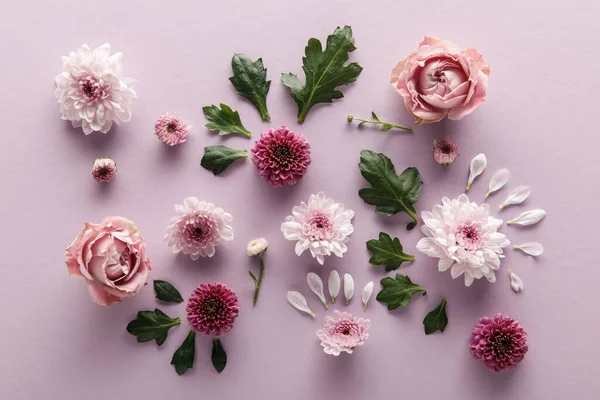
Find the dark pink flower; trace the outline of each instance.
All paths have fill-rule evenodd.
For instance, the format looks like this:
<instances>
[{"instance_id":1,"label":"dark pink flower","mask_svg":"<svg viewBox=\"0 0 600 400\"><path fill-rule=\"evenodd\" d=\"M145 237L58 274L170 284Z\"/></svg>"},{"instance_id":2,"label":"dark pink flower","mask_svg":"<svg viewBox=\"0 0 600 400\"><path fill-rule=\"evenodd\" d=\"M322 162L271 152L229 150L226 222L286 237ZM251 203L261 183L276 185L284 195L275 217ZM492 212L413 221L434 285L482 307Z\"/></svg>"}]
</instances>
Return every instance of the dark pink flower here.
<instances>
[{"instance_id":1,"label":"dark pink flower","mask_svg":"<svg viewBox=\"0 0 600 400\"><path fill-rule=\"evenodd\" d=\"M460 152L458 147L447 137L439 143L437 140L434 140L434 149L433 153L434 155L434 159L437 163L441 165L446 166L452 163L459 156Z\"/></svg>"},{"instance_id":2,"label":"dark pink flower","mask_svg":"<svg viewBox=\"0 0 600 400\"><path fill-rule=\"evenodd\" d=\"M527 339L527 334L516 320L497 314L494 318L482 317L471 333L470 344L471 353L475 359L479 360L489 369L496 372L508 369L513 367L522 361L528 350Z\"/></svg>"},{"instance_id":3,"label":"dark pink flower","mask_svg":"<svg viewBox=\"0 0 600 400\"><path fill-rule=\"evenodd\" d=\"M95 181L99 183L106 183L113 179L117 172L117 167L115 161L110 158L106 157L100 157L95 160L91 173Z\"/></svg>"},{"instance_id":4,"label":"dark pink flower","mask_svg":"<svg viewBox=\"0 0 600 400\"><path fill-rule=\"evenodd\" d=\"M239 313L239 305L237 295L223 283L215 283L213 284L200 284L193 292L188 301L186 308L188 320L195 330L206 335L211 335L220 336L230 331L233 325L235 319Z\"/></svg>"},{"instance_id":5,"label":"dark pink flower","mask_svg":"<svg viewBox=\"0 0 600 400\"><path fill-rule=\"evenodd\" d=\"M310 144L302 135L296 134L284 126L276 130L270 130L266 133L262 133L260 138L256 142L251 151L252 155L252 160L259 170L259 174L267 180L273 187L281 187L285 183L292 185L302 178L306 171L311 161L310 154Z\"/></svg>"},{"instance_id":6,"label":"dark pink flower","mask_svg":"<svg viewBox=\"0 0 600 400\"><path fill-rule=\"evenodd\" d=\"M167 114L160 117L155 124L155 132L158 138L166 144L170 146L178 145L185 142L188 134L188 131L191 127L182 122L178 117L171 115Z\"/></svg>"}]
</instances>

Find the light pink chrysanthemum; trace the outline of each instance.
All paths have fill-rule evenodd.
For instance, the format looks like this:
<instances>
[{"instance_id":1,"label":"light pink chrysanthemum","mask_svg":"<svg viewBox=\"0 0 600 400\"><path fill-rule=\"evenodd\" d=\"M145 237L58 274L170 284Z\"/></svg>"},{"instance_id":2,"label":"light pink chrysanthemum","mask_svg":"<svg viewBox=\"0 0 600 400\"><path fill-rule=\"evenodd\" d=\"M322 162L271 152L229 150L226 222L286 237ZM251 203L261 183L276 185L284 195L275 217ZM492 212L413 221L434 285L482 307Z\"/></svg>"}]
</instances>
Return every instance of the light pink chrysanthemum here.
<instances>
[{"instance_id":1,"label":"light pink chrysanthemum","mask_svg":"<svg viewBox=\"0 0 600 400\"><path fill-rule=\"evenodd\" d=\"M357 318L349 313L335 310L332 315L325 318L326 323L322 330L317 331L317 335L320 340L325 353L336 356L339 356L343 351L352 354L355 348L363 345L369 336L368 331L371 324L370 319Z\"/></svg>"},{"instance_id":2,"label":"light pink chrysanthemum","mask_svg":"<svg viewBox=\"0 0 600 400\"><path fill-rule=\"evenodd\" d=\"M171 115L167 113L158 119L155 124L155 133L160 140L169 146L173 146L181 144L185 142L188 134L188 131L191 127L182 122L178 117Z\"/></svg>"},{"instance_id":3,"label":"light pink chrysanthemum","mask_svg":"<svg viewBox=\"0 0 600 400\"><path fill-rule=\"evenodd\" d=\"M281 187L285 183L291 185L296 184L298 180L302 179L311 161L310 154L310 144L302 135L296 134L284 126L276 130L270 130L262 134L251 150L251 155L253 163L257 166L260 176L264 177L273 187Z\"/></svg>"},{"instance_id":4,"label":"light pink chrysanthemum","mask_svg":"<svg viewBox=\"0 0 600 400\"><path fill-rule=\"evenodd\" d=\"M188 321L195 330L206 335L211 335L220 336L228 332L232 329L234 321L239 313L239 305L237 295L223 283L215 283L213 284L200 284L193 292L188 301L186 308Z\"/></svg>"},{"instance_id":5,"label":"light pink chrysanthemum","mask_svg":"<svg viewBox=\"0 0 600 400\"><path fill-rule=\"evenodd\" d=\"M95 181L99 183L103 183L111 181L117 173L117 167L115 161L108 157L100 157L95 160L92 168L91 173Z\"/></svg>"},{"instance_id":6,"label":"light pink chrysanthemum","mask_svg":"<svg viewBox=\"0 0 600 400\"><path fill-rule=\"evenodd\" d=\"M496 372L512 368L522 361L528 350L527 339L527 334L517 321L507 316L503 317L501 314L497 314L494 318L482 317L472 331L470 341L470 350L474 358L480 361L489 369Z\"/></svg>"},{"instance_id":7,"label":"light pink chrysanthemum","mask_svg":"<svg viewBox=\"0 0 600 400\"><path fill-rule=\"evenodd\" d=\"M496 231L502 226L503 220L489 216L489 204L478 205L470 201L466 194L462 194L458 198L451 200L446 197L442 198L442 205L435 205L431 213L425 211L421 213L424 224L421 229L426 237L417 242L417 249L430 257L439 258L438 267L439 271L445 271L450 269L451 275L454 279L464 274L465 285L470 286L474 280L486 277L488 281L492 283L496 281L495 273L500 267L500 259L504 257L502 249L511 243L504 234Z\"/></svg>"},{"instance_id":8,"label":"light pink chrysanthemum","mask_svg":"<svg viewBox=\"0 0 600 400\"><path fill-rule=\"evenodd\" d=\"M229 225L233 219L232 215L211 203L200 201L194 197L189 197L184 200L184 205L175 204L175 209L179 215L172 218L169 222L164 239L175 253L189 254L194 261L201 257L212 257L215 252L215 247L222 241L230 241L234 239L233 228Z\"/></svg>"},{"instance_id":9,"label":"light pink chrysanthemum","mask_svg":"<svg viewBox=\"0 0 600 400\"><path fill-rule=\"evenodd\" d=\"M281 225L281 229L286 239L296 241L295 253L299 256L306 250L310 250L312 256L322 265L324 261L324 257L333 254L341 258L347 250L346 244L349 240L349 235L353 234L353 226L351 221L354 216L354 211L345 209L344 205L326 197L324 192L309 196L308 204L303 202L298 206L294 206L292 213Z\"/></svg>"},{"instance_id":10,"label":"light pink chrysanthemum","mask_svg":"<svg viewBox=\"0 0 600 400\"><path fill-rule=\"evenodd\" d=\"M458 146L453 143L447 136L445 139L440 142L434 141L434 148L433 152L434 156L434 160L439 164L443 166L447 166L454 162L460 153Z\"/></svg>"},{"instance_id":11,"label":"light pink chrysanthemum","mask_svg":"<svg viewBox=\"0 0 600 400\"><path fill-rule=\"evenodd\" d=\"M111 129L113 123L128 122L132 115L129 107L132 100L138 98L133 88L136 81L131 78L123 77L121 59L123 54L119 52L111 55L111 49L109 44L105 44L91 51L90 46L84 45L75 52L71 52L69 56L62 58L62 73L55 77L56 88L54 93L58 98L62 115L62 119L71 121L73 127L81 127L86 135L96 131L106 133Z\"/></svg>"}]
</instances>

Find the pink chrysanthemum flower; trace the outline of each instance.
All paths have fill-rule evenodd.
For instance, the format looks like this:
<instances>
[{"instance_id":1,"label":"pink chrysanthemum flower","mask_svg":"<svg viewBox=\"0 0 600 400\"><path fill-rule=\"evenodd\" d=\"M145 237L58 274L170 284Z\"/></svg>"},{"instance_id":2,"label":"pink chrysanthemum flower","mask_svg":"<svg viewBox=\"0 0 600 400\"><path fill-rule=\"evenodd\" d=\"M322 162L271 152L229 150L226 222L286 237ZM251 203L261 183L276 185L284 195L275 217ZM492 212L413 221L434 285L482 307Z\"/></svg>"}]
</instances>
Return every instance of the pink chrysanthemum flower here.
<instances>
[{"instance_id":1,"label":"pink chrysanthemum flower","mask_svg":"<svg viewBox=\"0 0 600 400\"><path fill-rule=\"evenodd\" d=\"M237 295L223 283L215 283L213 284L200 284L193 292L188 301L186 308L188 321L195 330L206 335L211 335L220 336L228 332L232 329L234 321L239 313L239 305Z\"/></svg>"},{"instance_id":2,"label":"pink chrysanthemum flower","mask_svg":"<svg viewBox=\"0 0 600 400\"><path fill-rule=\"evenodd\" d=\"M317 331L317 335L320 340L325 353L330 355L339 356L343 351L352 354L355 348L363 345L365 341L369 337L368 330L371 324L370 319L357 318L346 312L342 312L335 310L332 315L325 318L326 323L322 330Z\"/></svg>"},{"instance_id":3,"label":"pink chrysanthemum flower","mask_svg":"<svg viewBox=\"0 0 600 400\"><path fill-rule=\"evenodd\" d=\"M256 142L251 151L252 161L257 166L260 176L264 177L273 187L281 187L285 183L291 185L296 184L298 180L302 179L311 161L310 154L310 144L302 135L296 134L284 126L276 130L270 130L266 133L262 133L260 138Z\"/></svg>"},{"instance_id":4,"label":"pink chrysanthemum flower","mask_svg":"<svg viewBox=\"0 0 600 400\"><path fill-rule=\"evenodd\" d=\"M282 223L281 228L285 238L289 240L297 241L295 252L299 257L305 250L310 250L312 256L322 265L324 261L324 257L333 254L341 258L347 250L346 244L349 240L349 235L353 234L353 226L351 221L355 214L353 210L346 210L343 204L337 203L332 199L326 197L324 192L309 196L308 204L303 202L298 206L293 207L292 214Z\"/></svg>"},{"instance_id":5,"label":"pink chrysanthemum flower","mask_svg":"<svg viewBox=\"0 0 600 400\"><path fill-rule=\"evenodd\" d=\"M229 225L233 219L232 215L211 203L200 201L194 197L189 197L184 200L184 205L175 204L175 209L179 215L172 218L169 222L164 239L175 253L189 254L192 259L196 260L200 257L212 257L215 253L215 248L220 242L234 240L233 228Z\"/></svg>"},{"instance_id":6,"label":"pink chrysanthemum flower","mask_svg":"<svg viewBox=\"0 0 600 400\"><path fill-rule=\"evenodd\" d=\"M92 168L91 173L95 181L99 183L103 183L111 181L117 173L117 167L115 161L108 157L100 157L95 160Z\"/></svg>"},{"instance_id":7,"label":"pink chrysanthemum flower","mask_svg":"<svg viewBox=\"0 0 600 400\"><path fill-rule=\"evenodd\" d=\"M496 372L508 369L513 367L522 361L528 350L527 339L527 334L517 321L509 317L504 317L498 313L494 318L482 317L471 333L470 344L471 353L475 359L479 360L489 369Z\"/></svg>"},{"instance_id":8,"label":"pink chrysanthemum flower","mask_svg":"<svg viewBox=\"0 0 600 400\"><path fill-rule=\"evenodd\" d=\"M178 117L171 115L167 113L158 119L155 124L155 133L160 140L169 146L173 146L181 144L185 142L188 134L188 132L191 127L182 122Z\"/></svg>"},{"instance_id":9,"label":"pink chrysanthemum flower","mask_svg":"<svg viewBox=\"0 0 600 400\"><path fill-rule=\"evenodd\" d=\"M440 142L434 141L434 148L433 152L434 156L434 160L439 164L443 166L447 166L454 162L460 153L458 146L453 143L447 136L445 139Z\"/></svg>"}]
</instances>

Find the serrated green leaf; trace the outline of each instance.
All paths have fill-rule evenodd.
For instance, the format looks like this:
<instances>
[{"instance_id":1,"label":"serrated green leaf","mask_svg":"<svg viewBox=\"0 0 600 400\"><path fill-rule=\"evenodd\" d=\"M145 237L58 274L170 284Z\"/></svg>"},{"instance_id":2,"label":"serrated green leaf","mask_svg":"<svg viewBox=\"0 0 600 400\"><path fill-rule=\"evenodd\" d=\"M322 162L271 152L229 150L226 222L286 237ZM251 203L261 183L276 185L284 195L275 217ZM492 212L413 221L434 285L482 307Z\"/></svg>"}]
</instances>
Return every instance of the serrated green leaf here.
<instances>
[{"instance_id":1,"label":"serrated green leaf","mask_svg":"<svg viewBox=\"0 0 600 400\"><path fill-rule=\"evenodd\" d=\"M210 122L204 126L211 131L219 132L219 135L237 134L241 134L248 137L251 137L251 132L249 131L242 125L238 111L233 111L228 105L221 103L220 105L221 109L214 105L202 107L203 112L205 116Z\"/></svg>"},{"instance_id":2,"label":"serrated green leaf","mask_svg":"<svg viewBox=\"0 0 600 400\"><path fill-rule=\"evenodd\" d=\"M359 196L368 204L376 206L375 212L385 215L393 215L399 212L404 212L414 219L407 227L407 230L414 228L417 222L417 215L413 205L419 198L419 192L422 186L418 169L414 167L408 168L400 175L396 175L395 168L391 160L382 153L378 153L368 150L362 150L360 157L359 168L363 177L371 184L371 188L364 188L359 190Z\"/></svg>"},{"instance_id":3,"label":"serrated green leaf","mask_svg":"<svg viewBox=\"0 0 600 400\"><path fill-rule=\"evenodd\" d=\"M167 302L179 303L183 302L181 295L177 289L173 285L166 281L162 280L154 280L153 285L155 292L155 297L160 300Z\"/></svg>"},{"instance_id":4,"label":"serrated green leaf","mask_svg":"<svg viewBox=\"0 0 600 400\"><path fill-rule=\"evenodd\" d=\"M439 305L434 309L426 315L423 321L425 333L428 335L436 331L443 332L448 324L448 318L446 312L446 300L442 299Z\"/></svg>"},{"instance_id":5,"label":"serrated green leaf","mask_svg":"<svg viewBox=\"0 0 600 400\"><path fill-rule=\"evenodd\" d=\"M219 145L215 146L209 146L204 149L205 153L201 160L201 166L208 170L212 171L214 175L217 175L224 171L228 166L237 160L247 157L247 151L234 149L228 147L226 146Z\"/></svg>"},{"instance_id":6,"label":"serrated green leaf","mask_svg":"<svg viewBox=\"0 0 600 400\"><path fill-rule=\"evenodd\" d=\"M392 239L387 233L381 232L378 240L370 240L366 243L368 251L370 251L372 255L369 261L370 264L377 266L385 266L385 271L391 271L397 269L404 262L413 262L415 258L413 255L406 254L403 252L403 248L399 239L397 238Z\"/></svg>"},{"instance_id":7,"label":"serrated green leaf","mask_svg":"<svg viewBox=\"0 0 600 400\"><path fill-rule=\"evenodd\" d=\"M188 369L193 368L194 361L195 355L195 331L191 330L182 344L175 352L170 363L174 366L176 371L178 375L184 374Z\"/></svg>"},{"instance_id":8,"label":"serrated green leaf","mask_svg":"<svg viewBox=\"0 0 600 400\"><path fill-rule=\"evenodd\" d=\"M227 355L219 339L216 339L212 341L213 346L212 351L211 358L214 368L220 373L225 369L227 362Z\"/></svg>"},{"instance_id":9,"label":"serrated green leaf","mask_svg":"<svg viewBox=\"0 0 600 400\"><path fill-rule=\"evenodd\" d=\"M394 127L391 125L387 124L383 124L380 129L380 131L385 132L390 130Z\"/></svg>"},{"instance_id":10,"label":"serrated green leaf","mask_svg":"<svg viewBox=\"0 0 600 400\"><path fill-rule=\"evenodd\" d=\"M306 83L302 84L297 75L290 73L282 75L283 84L289 88L291 96L298 106L298 122L302 123L313 106L319 103L331 103L335 99L343 98L343 94L337 87L354 83L362 70L362 67L355 62L345 65L349 58L349 53L356 49L352 35L352 30L350 26L344 26L343 28L337 27L333 34L328 36L325 50L323 50L321 42L315 38L310 39L305 49L305 55L302 60Z\"/></svg>"},{"instance_id":11,"label":"serrated green leaf","mask_svg":"<svg viewBox=\"0 0 600 400\"><path fill-rule=\"evenodd\" d=\"M264 68L262 57L253 62L247 55L235 53L232 59L232 64L233 76L229 78L234 87L239 95L247 99L254 104L260 113L262 119L266 121L271 119L267 109L266 98L270 88L271 81L267 80L267 69Z\"/></svg>"},{"instance_id":12,"label":"serrated green leaf","mask_svg":"<svg viewBox=\"0 0 600 400\"><path fill-rule=\"evenodd\" d=\"M142 311L138 312L136 318L127 325L127 332L137 337L137 342L146 342L156 340L157 345L162 345L167 338L169 329L180 324L180 318L171 318L160 310L156 309L153 311Z\"/></svg>"},{"instance_id":13,"label":"serrated green leaf","mask_svg":"<svg viewBox=\"0 0 600 400\"><path fill-rule=\"evenodd\" d=\"M388 277L381 280L382 290L377 294L376 300L387 304L388 310L392 310L401 306L404 307L410 303L412 296L416 293L422 292L424 296L427 291L420 286L412 282L408 276L397 273L394 278Z\"/></svg>"}]
</instances>

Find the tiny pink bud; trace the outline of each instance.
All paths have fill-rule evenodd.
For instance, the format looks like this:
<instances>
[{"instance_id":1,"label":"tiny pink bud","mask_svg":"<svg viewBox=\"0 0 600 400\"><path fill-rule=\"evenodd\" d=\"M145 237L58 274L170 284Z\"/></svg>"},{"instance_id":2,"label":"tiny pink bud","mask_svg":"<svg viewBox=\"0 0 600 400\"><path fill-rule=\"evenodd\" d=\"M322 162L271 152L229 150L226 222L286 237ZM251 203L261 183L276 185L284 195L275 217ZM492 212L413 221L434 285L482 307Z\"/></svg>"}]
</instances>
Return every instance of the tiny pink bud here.
<instances>
[{"instance_id":1,"label":"tiny pink bud","mask_svg":"<svg viewBox=\"0 0 600 400\"><path fill-rule=\"evenodd\" d=\"M459 156L460 152L458 146L453 143L447 136L445 139L438 143L437 140L434 140L434 149L433 153L434 159L437 163L441 165L446 166L452 163Z\"/></svg>"},{"instance_id":2,"label":"tiny pink bud","mask_svg":"<svg viewBox=\"0 0 600 400\"><path fill-rule=\"evenodd\" d=\"M115 161L108 157L104 158L100 157L95 160L91 173L95 181L99 183L109 182L115 176L117 171L117 167Z\"/></svg>"}]
</instances>

